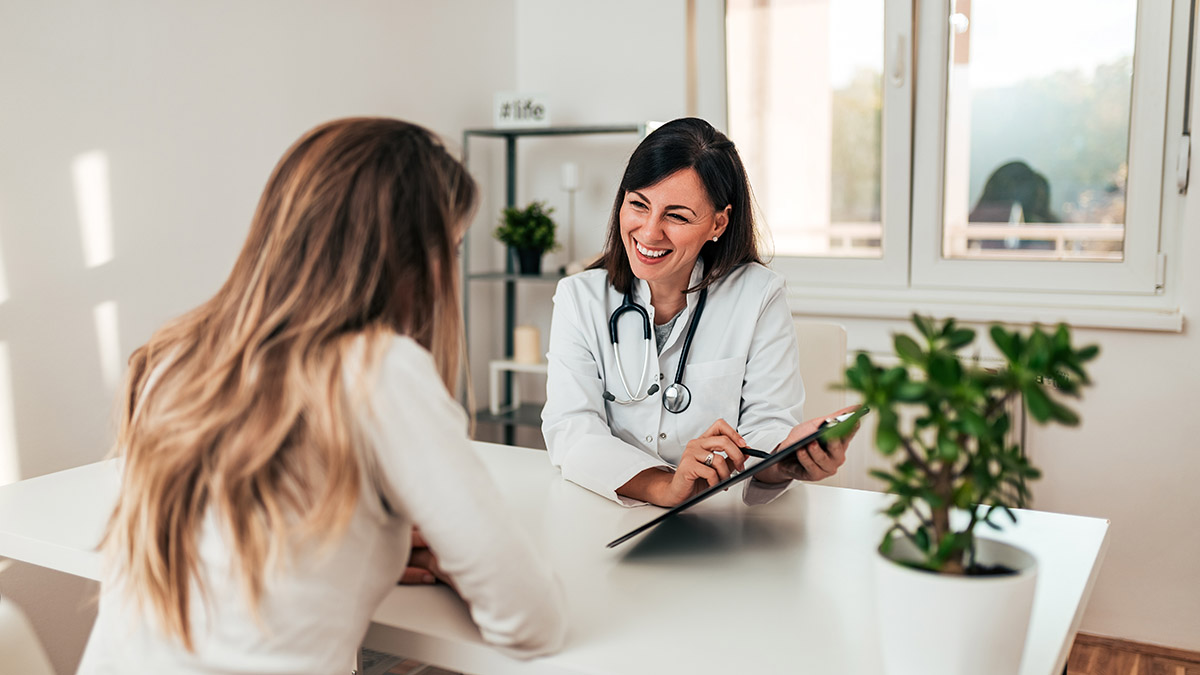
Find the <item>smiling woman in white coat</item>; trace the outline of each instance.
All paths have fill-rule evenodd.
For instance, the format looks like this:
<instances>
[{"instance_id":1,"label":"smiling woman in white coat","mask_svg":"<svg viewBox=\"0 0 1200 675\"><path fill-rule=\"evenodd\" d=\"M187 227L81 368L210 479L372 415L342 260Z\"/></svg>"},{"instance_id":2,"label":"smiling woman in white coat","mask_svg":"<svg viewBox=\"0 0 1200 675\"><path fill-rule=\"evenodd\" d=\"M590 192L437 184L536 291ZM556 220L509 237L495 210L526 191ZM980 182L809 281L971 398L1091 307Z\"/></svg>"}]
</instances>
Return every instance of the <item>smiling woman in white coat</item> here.
<instances>
[{"instance_id":1,"label":"smiling woman in white coat","mask_svg":"<svg viewBox=\"0 0 1200 675\"><path fill-rule=\"evenodd\" d=\"M547 396L542 425L550 459L569 480L620 503L672 506L746 466L745 447L774 451L815 430L825 416L801 424L804 390L799 371L798 346L782 278L760 262L749 183L734 143L702 119L683 118L665 124L646 137L631 156L614 201L604 253L591 269L560 281L556 292L549 343ZM744 498L751 504L773 499L793 480L819 480L833 474L844 462L848 438L821 446L815 443L748 481Z\"/></svg>"}]
</instances>

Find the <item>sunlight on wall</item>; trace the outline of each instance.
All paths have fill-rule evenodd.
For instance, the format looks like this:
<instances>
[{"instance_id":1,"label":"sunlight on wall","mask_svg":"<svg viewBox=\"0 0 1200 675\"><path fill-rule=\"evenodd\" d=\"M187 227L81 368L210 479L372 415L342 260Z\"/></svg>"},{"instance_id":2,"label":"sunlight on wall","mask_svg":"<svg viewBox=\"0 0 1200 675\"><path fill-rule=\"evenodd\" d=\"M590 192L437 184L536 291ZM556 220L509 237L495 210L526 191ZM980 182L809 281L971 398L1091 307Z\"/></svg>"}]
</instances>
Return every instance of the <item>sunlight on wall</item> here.
<instances>
[{"instance_id":1,"label":"sunlight on wall","mask_svg":"<svg viewBox=\"0 0 1200 675\"><path fill-rule=\"evenodd\" d=\"M102 376L106 385L111 391L115 391L120 374L121 364L118 327L117 301L106 301L95 306L93 310L100 364Z\"/></svg>"},{"instance_id":2,"label":"sunlight on wall","mask_svg":"<svg viewBox=\"0 0 1200 675\"><path fill-rule=\"evenodd\" d=\"M0 245L0 305L9 299L9 293L7 285L7 277L4 265L3 247Z\"/></svg>"},{"instance_id":3,"label":"sunlight on wall","mask_svg":"<svg viewBox=\"0 0 1200 675\"><path fill-rule=\"evenodd\" d=\"M113 259L112 222L109 177L109 163L106 153L96 150L79 155L72 162L72 172L82 239L85 266L90 269L104 264Z\"/></svg>"},{"instance_id":4,"label":"sunlight on wall","mask_svg":"<svg viewBox=\"0 0 1200 675\"><path fill-rule=\"evenodd\" d=\"M20 466L14 420L10 366L8 346L6 342L0 342L0 486L20 480Z\"/></svg>"}]
</instances>

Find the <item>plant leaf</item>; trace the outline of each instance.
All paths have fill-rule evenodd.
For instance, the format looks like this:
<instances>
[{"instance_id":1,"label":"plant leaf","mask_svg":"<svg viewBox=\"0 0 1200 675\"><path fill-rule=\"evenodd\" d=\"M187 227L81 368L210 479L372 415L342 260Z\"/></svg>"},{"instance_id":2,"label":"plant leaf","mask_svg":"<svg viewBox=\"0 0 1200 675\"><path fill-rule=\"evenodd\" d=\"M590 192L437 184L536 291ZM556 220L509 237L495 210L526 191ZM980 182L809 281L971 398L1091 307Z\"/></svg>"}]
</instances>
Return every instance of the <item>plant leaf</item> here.
<instances>
[{"instance_id":1,"label":"plant leaf","mask_svg":"<svg viewBox=\"0 0 1200 675\"><path fill-rule=\"evenodd\" d=\"M923 399L927 391L927 386L922 382L908 380L900 384L895 390L893 395L897 401L904 402L915 402Z\"/></svg>"},{"instance_id":2,"label":"plant leaf","mask_svg":"<svg viewBox=\"0 0 1200 675\"><path fill-rule=\"evenodd\" d=\"M935 337L936 333L931 318L921 316L914 313L912 316L912 321L922 335L931 341Z\"/></svg>"},{"instance_id":3,"label":"plant leaf","mask_svg":"<svg viewBox=\"0 0 1200 675\"><path fill-rule=\"evenodd\" d=\"M1050 419L1052 412L1052 404L1049 398L1042 389L1040 385L1032 381L1029 385L1022 388L1022 392L1028 409L1036 421L1043 423Z\"/></svg>"},{"instance_id":4,"label":"plant leaf","mask_svg":"<svg viewBox=\"0 0 1200 675\"><path fill-rule=\"evenodd\" d=\"M946 345L949 349L956 350L973 342L976 334L974 330L966 328L962 328L953 331L949 336Z\"/></svg>"},{"instance_id":5,"label":"plant leaf","mask_svg":"<svg viewBox=\"0 0 1200 675\"><path fill-rule=\"evenodd\" d=\"M906 361L913 363L921 363L924 359L924 352L914 339L904 334L897 334L894 338L894 344L897 355Z\"/></svg>"},{"instance_id":6,"label":"plant leaf","mask_svg":"<svg viewBox=\"0 0 1200 675\"><path fill-rule=\"evenodd\" d=\"M926 552L930 551L931 541L929 533L925 526L919 526L914 534L914 542L920 550Z\"/></svg>"},{"instance_id":7,"label":"plant leaf","mask_svg":"<svg viewBox=\"0 0 1200 675\"><path fill-rule=\"evenodd\" d=\"M876 432L876 447L883 455L892 455L900 444L900 438L897 430L893 427L885 426L881 423Z\"/></svg>"},{"instance_id":8,"label":"plant leaf","mask_svg":"<svg viewBox=\"0 0 1200 675\"><path fill-rule=\"evenodd\" d=\"M987 436L989 429L986 421L980 412L973 408L965 407L958 411L964 427L969 434L976 437L980 437Z\"/></svg>"},{"instance_id":9,"label":"plant leaf","mask_svg":"<svg viewBox=\"0 0 1200 675\"><path fill-rule=\"evenodd\" d=\"M952 463L958 460L960 448L948 435L939 434L937 442L938 457L946 462Z\"/></svg>"},{"instance_id":10,"label":"plant leaf","mask_svg":"<svg viewBox=\"0 0 1200 675\"><path fill-rule=\"evenodd\" d=\"M1003 326L997 324L990 327L990 334L994 343L1001 352L1009 361L1014 362L1019 360L1015 342L1013 335L1006 330Z\"/></svg>"},{"instance_id":11,"label":"plant leaf","mask_svg":"<svg viewBox=\"0 0 1200 675\"><path fill-rule=\"evenodd\" d=\"M1051 401L1052 415L1055 420L1066 426L1077 426L1080 421L1079 415L1065 405L1057 402Z\"/></svg>"}]
</instances>

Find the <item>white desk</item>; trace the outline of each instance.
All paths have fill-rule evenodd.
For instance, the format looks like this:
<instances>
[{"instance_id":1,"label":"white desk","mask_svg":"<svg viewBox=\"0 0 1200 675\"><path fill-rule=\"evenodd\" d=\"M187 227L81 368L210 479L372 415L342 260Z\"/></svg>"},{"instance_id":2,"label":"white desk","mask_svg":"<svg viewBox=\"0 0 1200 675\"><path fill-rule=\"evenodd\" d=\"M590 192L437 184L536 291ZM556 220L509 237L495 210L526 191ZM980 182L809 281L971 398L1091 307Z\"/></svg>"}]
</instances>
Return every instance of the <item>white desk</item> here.
<instances>
[{"instance_id":1,"label":"white desk","mask_svg":"<svg viewBox=\"0 0 1200 675\"><path fill-rule=\"evenodd\" d=\"M562 480L542 452L481 443L476 448L506 495L514 513L558 571L565 585L570 609L571 634L562 653L527 663L503 657L482 643L461 602L445 587L399 587L379 607L365 641L366 646L471 673L524 673L623 674L777 672L878 675L882 671L875 628L872 555L887 521L877 513L885 497L876 493L812 485L797 486L774 504L749 509L730 491L612 551L603 544L656 514L653 508L625 509ZM99 463L0 487L0 555L93 579L99 577L99 557L93 552L119 484L113 464ZM1039 578L1021 675L1060 675L1104 553L1108 523L1098 519L1028 511L1019 513L1020 524L998 536L1033 551L1039 561Z\"/></svg>"}]
</instances>

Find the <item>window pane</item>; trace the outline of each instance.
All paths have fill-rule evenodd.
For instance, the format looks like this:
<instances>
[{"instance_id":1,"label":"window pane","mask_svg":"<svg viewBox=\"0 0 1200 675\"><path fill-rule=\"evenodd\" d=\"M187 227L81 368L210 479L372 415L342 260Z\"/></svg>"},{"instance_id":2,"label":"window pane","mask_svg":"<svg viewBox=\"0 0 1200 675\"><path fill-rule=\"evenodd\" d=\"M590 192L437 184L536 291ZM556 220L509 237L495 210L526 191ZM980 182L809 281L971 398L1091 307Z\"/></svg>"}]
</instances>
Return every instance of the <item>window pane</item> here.
<instances>
[{"instance_id":1,"label":"window pane","mask_svg":"<svg viewBox=\"0 0 1200 675\"><path fill-rule=\"evenodd\" d=\"M945 179L944 257L1037 260L1123 260L1125 232L1125 199L1137 1L1128 0L957 0L952 18Z\"/></svg>"},{"instance_id":2,"label":"window pane","mask_svg":"<svg viewBox=\"0 0 1200 675\"><path fill-rule=\"evenodd\" d=\"M759 206L778 255L832 256L877 258L882 255L881 187L884 14L884 0L728 0L726 41L729 131L746 164Z\"/></svg>"}]
</instances>

